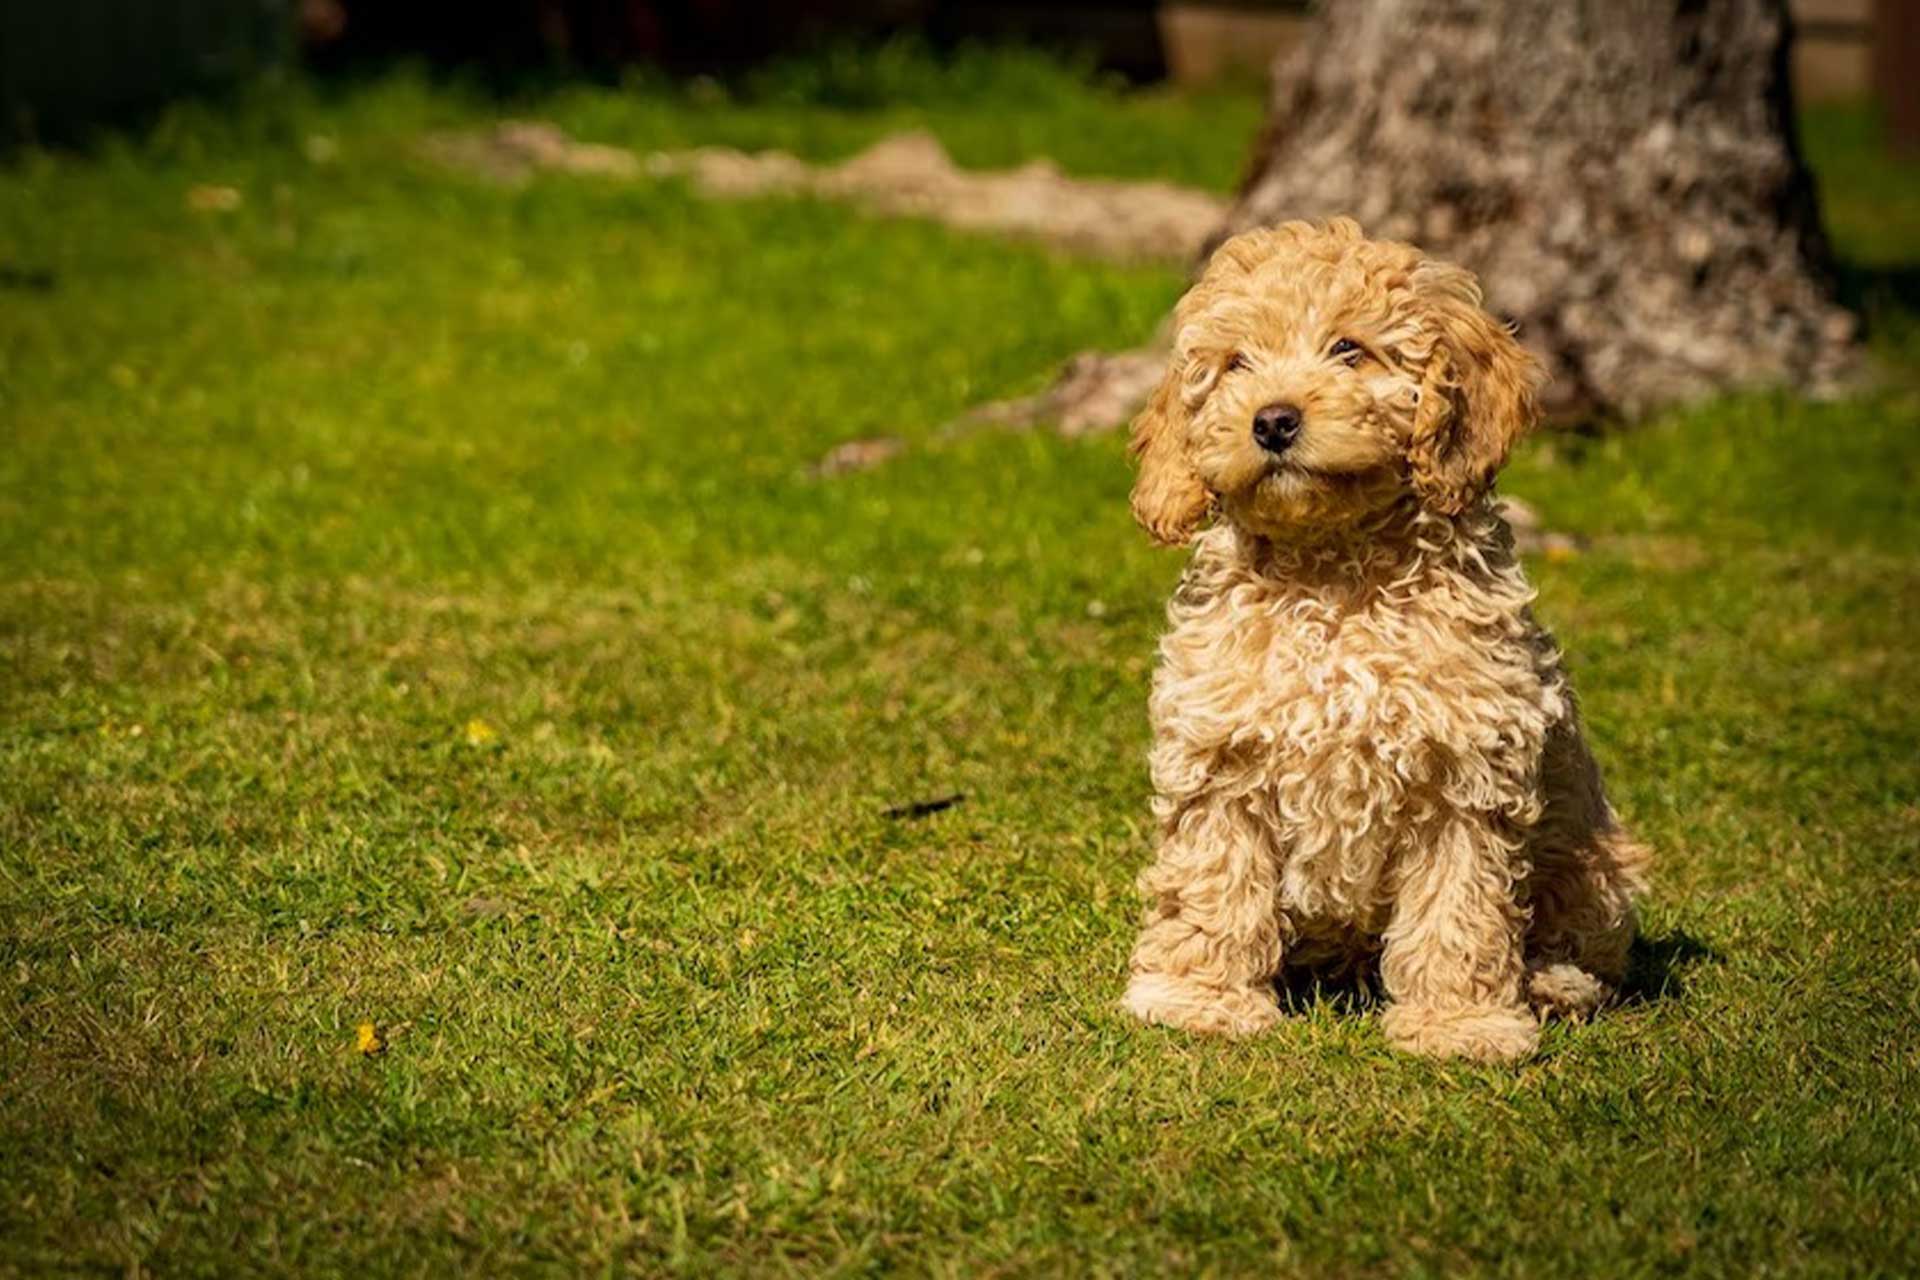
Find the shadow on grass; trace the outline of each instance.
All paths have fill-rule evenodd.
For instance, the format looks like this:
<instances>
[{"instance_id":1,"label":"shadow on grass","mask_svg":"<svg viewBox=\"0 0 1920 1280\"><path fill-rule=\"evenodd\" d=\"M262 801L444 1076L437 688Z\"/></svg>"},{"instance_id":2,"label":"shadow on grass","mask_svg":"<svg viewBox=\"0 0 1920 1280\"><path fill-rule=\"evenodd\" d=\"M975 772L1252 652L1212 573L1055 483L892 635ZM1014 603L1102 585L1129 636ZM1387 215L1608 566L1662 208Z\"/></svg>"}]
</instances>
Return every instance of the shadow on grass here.
<instances>
[{"instance_id":1,"label":"shadow on grass","mask_svg":"<svg viewBox=\"0 0 1920 1280\"><path fill-rule=\"evenodd\" d=\"M1676 929L1659 936L1641 936L1635 939L1629 958L1628 970L1620 991L1620 1004L1638 1006L1685 999L1688 976L1699 965L1717 963L1721 958L1719 954L1683 930Z\"/></svg>"},{"instance_id":2,"label":"shadow on grass","mask_svg":"<svg viewBox=\"0 0 1920 1280\"><path fill-rule=\"evenodd\" d=\"M1291 1015L1303 1014L1322 1007L1339 1016L1355 1015L1375 1007L1381 1002L1377 954L1361 960L1328 965L1288 967L1275 982L1282 1010Z\"/></svg>"},{"instance_id":3,"label":"shadow on grass","mask_svg":"<svg viewBox=\"0 0 1920 1280\"><path fill-rule=\"evenodd\" d=\"M1657 936L1641 935L1635 939L1629 956L1628 971L1620 989L1618 1005L1637 1007L1685 999L1687 977L1699 965L1717 963L1720 955L1685 931L1676 929ZM1288 968L1275 983L1282 1010L1292 1016L1323 1008L1338 1016L1357 1015L1381 1004L1377 956L1367 960L1338 966Z\"/></svg>"}]
</instances>

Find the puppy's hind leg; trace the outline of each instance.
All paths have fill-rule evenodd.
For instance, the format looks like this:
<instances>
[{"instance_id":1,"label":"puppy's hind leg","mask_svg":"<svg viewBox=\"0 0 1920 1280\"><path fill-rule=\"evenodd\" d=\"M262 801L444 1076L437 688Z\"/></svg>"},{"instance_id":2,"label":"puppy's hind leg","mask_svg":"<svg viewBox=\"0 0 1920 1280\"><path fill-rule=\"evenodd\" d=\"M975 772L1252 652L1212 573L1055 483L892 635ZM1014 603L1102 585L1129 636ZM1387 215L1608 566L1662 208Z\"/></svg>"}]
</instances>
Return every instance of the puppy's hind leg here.
<instances>
[{"instance_id":1,"label":"puppy's hind leg","mask_svg":"<svg viewBox=\"0 0 1920 1280\"><path fill-rule=\"evenodd\" d=\"M1635 932L1634 900L1645 888L1650 853L1620 825L1604 795L1598 770L1576 724L1567 723L1549 740L1543 770L1546 810L1530 841L1531 866L1527 888L1532 913L1526 941L1528 1001L1541 1013L1576 1019L1588 1018L1612 998L1626 970L1628 950Z\"/></svg>"},{"instance_id":2,"label":"puppy's hind leg","mask_svg":"<svg viewBox=\"0 0 1920 1280\"><path fill-rule=\"evenodd\" d=\"M1529 1001L1539 1012L1582 1021L1611 1001L1625 973L1629 948L1637 928L1632 900L1644 888L1648 851L1610 819L1608 828L1571 847L1549 845L1535 850L1529 888L1533 915L1526 942Z\"/></svg>"},{"instance_id":3,"label":"puppy's hind leg","mask_svg":"<svg viewBox=\"0 0 1920 1280\"><path fill-rule=\"evenodd\" d=\"M1206 797L1192 803L1168 825L1156 860L1141 877L1140 886L1149 899L1146 919L1131 957L1131 979L1122 1005L1142 1021L1196 1031L1243 1037L1266 1029L1280 1017L1272 982L1281 965L1283 942L1278 900L1278 869L1267 832L1238 800Z\"/></svg>"}]
</instances>

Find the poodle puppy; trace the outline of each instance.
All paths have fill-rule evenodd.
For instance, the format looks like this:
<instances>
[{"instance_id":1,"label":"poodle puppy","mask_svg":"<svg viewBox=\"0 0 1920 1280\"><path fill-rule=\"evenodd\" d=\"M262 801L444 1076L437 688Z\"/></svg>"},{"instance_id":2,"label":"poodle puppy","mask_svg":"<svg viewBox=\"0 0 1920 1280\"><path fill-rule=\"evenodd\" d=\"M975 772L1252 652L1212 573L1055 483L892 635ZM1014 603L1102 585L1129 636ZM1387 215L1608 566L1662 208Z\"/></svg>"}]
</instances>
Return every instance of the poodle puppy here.
<instances>
[{"instance_id":1,"label":"poodle puppy","mask_svg":"<svg viewBox=\"0 0 1920 1280\"><path fill-rule=\"evenodd\" d=\"M1649 857L1609 808L1553 638L1530 615L1532 596L1490 487L1513 442L1535 419L1540 366L1483 308L1475 277L1403 243L1369 241L1352 220L1249 231L1224 243L1177 308L1171 368L1132 428L1135 517L1158 541L1195 547L1170 605L1150 702L1158 856L1140 879L1148 905L1123 1004L1145 1022L1239 1036L1264 1030L1280 1016L1274 985L1283 968L1377 962L1389 1042L1413 1052L1487 1060L1518 1059L1537 1047L1539 1014L1585 1018L1607 1001L1622 976Z\"/></svg>"}]
</instances>

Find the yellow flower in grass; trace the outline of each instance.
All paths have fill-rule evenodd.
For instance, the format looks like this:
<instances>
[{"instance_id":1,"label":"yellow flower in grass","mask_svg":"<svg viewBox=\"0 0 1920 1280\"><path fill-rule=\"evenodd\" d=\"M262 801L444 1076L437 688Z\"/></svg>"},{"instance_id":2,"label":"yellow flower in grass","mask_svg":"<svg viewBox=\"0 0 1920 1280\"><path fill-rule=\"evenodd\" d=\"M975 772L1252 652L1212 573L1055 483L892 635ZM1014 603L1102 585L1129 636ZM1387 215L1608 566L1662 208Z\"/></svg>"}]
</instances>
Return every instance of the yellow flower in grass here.
<instances>
[{"instance_id":1,"label":"yellow flower in grass","mask_svg":"<svg viewBox=\"0 0 1920 1280\"><path fill-rule=\"evenodd\" d=\"M498 738L498 733L493 726L483 719L476 717L468 721L465 728L465 739L470 746L484 746L494 743Z\"/></svg>"},{"instance_id":2,"label":"yellow flower in grass","mask_svg":"<svg viewBox=\"0 0 1920 1280\"><path fill-rule=\"evenodd\" d=\"M380 1054L386 1049L386 1042L380 1037L374 1022L362 1022L356 1027L355 1046L356 1052L369 1056Z\"/></svg>"}]
</instances>

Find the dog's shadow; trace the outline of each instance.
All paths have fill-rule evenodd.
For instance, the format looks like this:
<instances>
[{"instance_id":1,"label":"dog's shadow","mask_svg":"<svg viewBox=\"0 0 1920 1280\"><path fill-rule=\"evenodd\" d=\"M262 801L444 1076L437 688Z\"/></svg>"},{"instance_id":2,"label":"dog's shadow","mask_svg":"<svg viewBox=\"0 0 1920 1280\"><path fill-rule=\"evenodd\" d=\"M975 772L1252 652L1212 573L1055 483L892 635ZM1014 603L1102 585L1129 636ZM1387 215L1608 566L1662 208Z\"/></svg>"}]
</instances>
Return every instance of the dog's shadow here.
<instances>
[{"instance_id":1,"label":"dog's shadow","mask_svg":"<svg viewBox=\"0 0 1920 1280\"><path fill-rule=\"evenodd\" d=\"M1718 963L1720 954L1682 929L1673 929L1658 935L1636 937L1629 954L1628 971L1620 987L1618 1006L1641 1007L1685 999L1689 977L1699 965ZM1356 1015L1377 1007L1381 1000L1377 958L1333 968L1288 968L1275 983L1282 1010L1291 1016L1322 1010L1338 1016Z\"/></svg>"},{"instance_id":2,"label":"dog's shadow","mask_svg":"<svg viewBox=\"0 0 1920 1280\"><path fill-rule=\"evenodd\" d=\"M1642 935L1635 940L1629 955L1628 970L1620 989L1620 1004L1628 1006L1650 1005L1685 999L1691 973L1700 966L1720 963L1721 955L1682 929L1673 929L1657 936Z\"/></svg>"},{"instance_id":3,"label":"dog's shadow","mask_svg":"<svg viewBox=\"0 0 1920 1280\"><path fill-rule=\"evenodd\" d=\"M1374 1008L1381 1000L1377 954L1364 960L1346 962L1332 966L1294 966L1286 968L1274 983L1282 1010L1289 1015L1301 1015L1322 1010L1337 1016L1354 1016Z\"/></svg>"}]
</instances>

